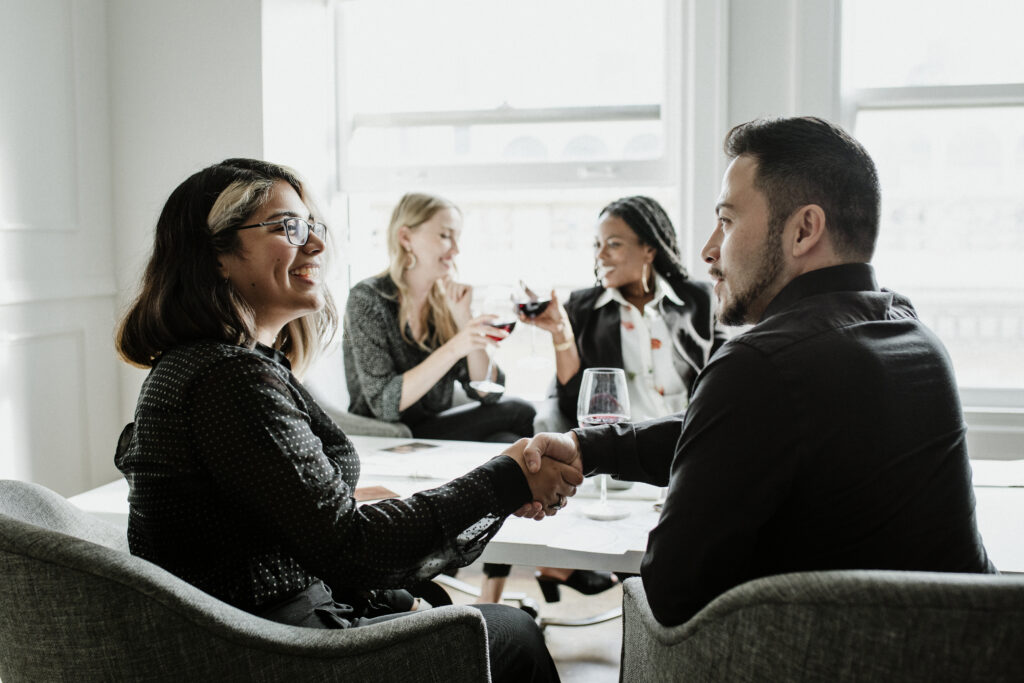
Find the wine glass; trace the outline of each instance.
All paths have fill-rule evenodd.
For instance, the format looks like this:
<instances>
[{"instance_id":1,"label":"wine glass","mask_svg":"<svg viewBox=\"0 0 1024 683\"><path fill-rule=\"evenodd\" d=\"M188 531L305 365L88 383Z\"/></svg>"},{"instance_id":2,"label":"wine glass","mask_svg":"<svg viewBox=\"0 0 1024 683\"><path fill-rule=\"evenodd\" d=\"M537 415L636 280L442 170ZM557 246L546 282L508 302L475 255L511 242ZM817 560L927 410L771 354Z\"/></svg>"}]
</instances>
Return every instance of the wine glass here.
<instances>
[{"instance_id":1,"label":"wine glass","mask_svg":"<svg viewBox=\"0 0 1024 683\"><path fill-rule=\"evenodd\" d=\"M516 315L524 315L531 320L542 314L551 302L550 296L541 297L521 280L515 294L514 303ZM530 357L524 364L534 366L546 366L548 362L538 357L536 349L536 329L535 325L530 325ZM541 291L551 291L542 289Z\"/></svg>"},{"instance_id":2,"label":"wine glass","mask_svg":"<svg viewBox=\"0 0 1024 683\"><path fill-rule=\"evenodd\" d=\"M496 318L486 324L511 333L517 323L512 304L512 297L506 288L501 290L489 292L478 314L495 314ZM491 379L495 366L494 355L489 344L486 350L488 358L488 365L484 379L470 381L469 386L482 393L501 393L505 392L505 387ZM486 335L494 341L501 341L502 337Z\"/></svg>"},{"instance_id":3,"label":"wine glass","mask_svg":"<svg viewBox=\"0 0 1024 683\"><path fill-rule=\"evenodd\" d=\"M581 428L592 426L612 424L630 421L629 399L624 370L617 368L589 368L584 370L577 406L577 418ZM607 502L607 475L599 475L600 496L598 503L582 508L582 513L593 519L602 520L614 520L626 517L630 513Z\"/></svg>"}]
</instances>

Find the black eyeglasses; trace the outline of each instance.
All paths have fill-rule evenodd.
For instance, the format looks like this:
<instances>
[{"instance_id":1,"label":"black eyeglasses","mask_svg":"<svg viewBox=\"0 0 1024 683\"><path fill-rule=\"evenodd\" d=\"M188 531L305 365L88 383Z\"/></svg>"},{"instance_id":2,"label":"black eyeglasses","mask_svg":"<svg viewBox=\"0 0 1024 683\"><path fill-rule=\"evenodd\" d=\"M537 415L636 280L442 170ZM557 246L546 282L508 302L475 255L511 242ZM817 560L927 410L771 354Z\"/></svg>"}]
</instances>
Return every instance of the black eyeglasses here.
<instances>
[{"instance_id":1,"label":"black eyeglasses","mask_svg":"<svg viewBox=\"0 0 1024 683\"><path fill-rule=\"evenodd\" d=\"M309 235L311 230L319 239L324 240L326 236L327 226L319 221L312 224L303 219L295 217L289 217L272 221L230 228L234 231L281 224L286 237L289 243L295 246L304 246L308 241Z\"/></svg>"}]
</instances>

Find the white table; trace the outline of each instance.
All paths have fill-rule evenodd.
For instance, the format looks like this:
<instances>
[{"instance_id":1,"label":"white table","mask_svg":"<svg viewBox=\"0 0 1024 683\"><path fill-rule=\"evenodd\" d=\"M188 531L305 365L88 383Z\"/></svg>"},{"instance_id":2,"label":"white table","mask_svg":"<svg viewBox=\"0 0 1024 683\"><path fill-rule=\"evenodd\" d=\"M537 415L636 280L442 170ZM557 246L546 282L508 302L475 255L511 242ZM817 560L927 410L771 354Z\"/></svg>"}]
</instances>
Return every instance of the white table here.
<instances>
[{"instance_id":1,"label":"white table","mask_svg":"<svg viewBox=\"0 0 1024 683\"><path fill-rule=\"evenodd\" d=\"M625 491L609 491L609 498L632 512L626 519L609 522L590 520L580 510L597 495L590 480L557 516L539 522L510 517L482 555L484 560L495 563L638 572L648 533L659 517L653 506L660 490L640 483ZM363 464L360 486L383 485L403 497L457 477L500 452L502 446L489 443L417 440L437 447L403 454L382 450L412 442L408 439L356 436L352 438ZM1024 574L1024 486L1024 461L977 461L973 461L979 527L993 563L1002 571ZM81 508L126 529L128 516L127 483L121 479L69 499Z\"/></svg>"}]
</instances>

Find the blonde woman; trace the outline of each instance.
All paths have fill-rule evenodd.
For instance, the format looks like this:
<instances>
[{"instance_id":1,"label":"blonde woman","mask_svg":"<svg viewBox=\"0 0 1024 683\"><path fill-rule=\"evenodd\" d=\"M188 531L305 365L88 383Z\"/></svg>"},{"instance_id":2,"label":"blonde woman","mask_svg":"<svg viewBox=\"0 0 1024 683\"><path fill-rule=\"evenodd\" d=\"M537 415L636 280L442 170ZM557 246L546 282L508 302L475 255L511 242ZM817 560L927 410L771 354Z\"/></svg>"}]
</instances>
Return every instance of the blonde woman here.
<instances>
[{"instance_id":1,"label":"blonde woman","mask_svg":"<svg viewBox=\"0 0 1024 683\"><path fill-rule=\"evenodd\" d=\"M472 287L452 280L462 227L462 212L452 203L435 195L412 193L403 196L392 212L388 232L389 269L356 285L350 292L345 312L343 346L346 378L351 400L349 410L353 413L407 424L415 437L479 441L508 442L533 434L534 408L529 402L498 393L481 394L469 385L470 381L484 379L489 364L485 348L508 334L488 324L494 315L471 317ZM509 566L484 564L485 582L479 602L499 602ZM454 382L461 383L472 402L453 407ZM504 385L504 374L495 366L492 380Z\"/></svg>"},{"instance_id":2,"label":"blonde woman","mask_svg":"<svg viewBox=\"0 0 1024 683\"><path fill-rule=\"evenodd\" d=\"M471 316L472 288L452 279L462 228L462 214L454 204L432 195L414 193L403 196L392 213L388 233L389 269L356 285L349 294L344 321L344 358L351 412L382 420L405 422L415 437L505 442L532 435L535 410L529 402L496 393L481 394L468 385L470 381L483 379L489 364L485 348L508 334L488 324L495 316ZM461 383L472 402L453 407L454 382ZM496 367L490 379L503 385L505 375Z\"/></svg>"}]
</instances>

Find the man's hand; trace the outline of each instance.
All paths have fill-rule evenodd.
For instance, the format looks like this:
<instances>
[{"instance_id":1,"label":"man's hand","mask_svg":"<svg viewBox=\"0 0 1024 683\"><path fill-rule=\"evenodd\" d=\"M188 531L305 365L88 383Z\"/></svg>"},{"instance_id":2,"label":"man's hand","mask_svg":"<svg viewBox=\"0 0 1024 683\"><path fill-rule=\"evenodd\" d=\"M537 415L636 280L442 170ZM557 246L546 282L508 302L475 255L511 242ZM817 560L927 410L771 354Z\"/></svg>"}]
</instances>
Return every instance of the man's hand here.
<instances>
[{"instance_id":1,"label":"man's hand","mask_svg":"<svg viewBox=\"0 0 1024 683\"><path fill-rule=\"evenodd\" d=\"M524 452L530 440L520 439L503 453L517 462L521 467L529 485L534 502L523 506L515 513L520 516L527 516L537 519L556 514L565 504L567 498L575 494L577 486L583 483L583 477L579 469L552 458L544 459L532 472L527 468Z\"/></svg>"},{"instance_id":2,"label":"man's hand","mask_svg":"<svg viewBox=\"0 0 1024 683\"><path fill-rule=\"evenodd\" d=\"M570 431L562 434L554 433L541 433L530 439L524 451L524 456L528 471L535 472L541 467L542 457L546 457L557 460L573 467L582 477L582 463L579 443L575 433Z\"/></svg>"},{"instance_id":3,"label":"man's hand","mask_svg":"<svg viewBox=\"0 0 1024 683\"><path fill-rule=\"evenodd\" d=\"M524 450L524 461L528 472L537 471L541 468L544 456L563 462L580 474L580 481L582 481L582 463L579 452L578 442L574 433L570 432L564 434L548 433L539 434L529 441ZM537 500L524 505L513 514L517 516L537 520L556 514L558 510L550 510Z\"/></svg>"}]
</instances>

